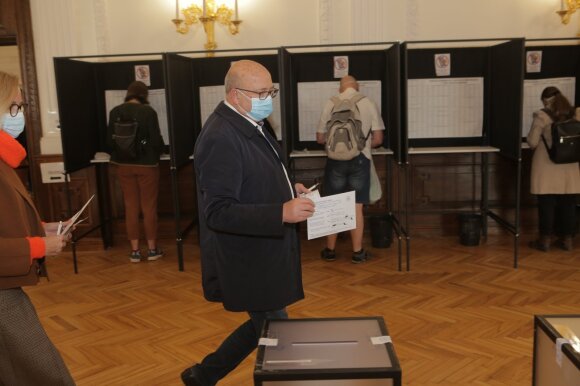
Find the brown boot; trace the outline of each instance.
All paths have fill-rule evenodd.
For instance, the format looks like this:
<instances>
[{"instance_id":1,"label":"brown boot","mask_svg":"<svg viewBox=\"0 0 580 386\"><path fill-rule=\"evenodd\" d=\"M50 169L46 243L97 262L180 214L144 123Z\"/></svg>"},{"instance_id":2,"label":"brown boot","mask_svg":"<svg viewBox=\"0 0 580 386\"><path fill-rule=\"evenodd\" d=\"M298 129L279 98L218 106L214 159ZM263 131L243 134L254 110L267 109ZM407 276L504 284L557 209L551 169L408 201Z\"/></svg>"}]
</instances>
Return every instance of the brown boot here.
<instances>
[{"instance_id":1,"label":"brown boot","mask_svg":"<svg viewBox=\"0 0 580 386\"><path fill-rule=\"evenodd\" d=\"M554 242L554 246L555 246L562 249L566 251L571 251L573 248L573 240L572 236L565 236L560 238Z\"/></svg>"},{"instance_id":2,"label":"brown boot","mask_svg":"<svg viewBox=\"0 0 580 386\"><path fill-rule=\"evenodd\" d=\"M529 242L529 247L538 250L545 252L548 252L550 248L550 236L539 235L541 236L537 239Z\"/></svg>"}]
</instances>

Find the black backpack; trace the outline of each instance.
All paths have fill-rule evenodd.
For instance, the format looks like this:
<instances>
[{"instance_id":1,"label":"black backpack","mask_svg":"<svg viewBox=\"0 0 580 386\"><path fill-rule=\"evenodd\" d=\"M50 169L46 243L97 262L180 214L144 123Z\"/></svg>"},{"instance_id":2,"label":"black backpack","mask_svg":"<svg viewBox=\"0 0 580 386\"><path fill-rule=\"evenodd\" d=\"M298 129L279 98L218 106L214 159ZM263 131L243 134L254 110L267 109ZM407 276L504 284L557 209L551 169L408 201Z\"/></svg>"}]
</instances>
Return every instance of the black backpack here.
<instances>
[{"instance_id":1,"label":"black backpack","mask_svg":"<svg viewBox=\"0 0 580 386\"><path fill-rule=\"evenodd\" d=\"M548 152L550 158L555 164L575 163L580 161L580 121L573 119L568 119L568 120L557 122L553 122L551 127L552 143L552 148L549 147L543 135L542 138Z\"/></svg>"},{"instance_id":2,"label":"black backpack","mask_svg":"<svg viewBox=\"0 0 580 386\"><path fill-rule=\"evenodd\" d=\"M144 151L144 145L146 144L146 140L139 138L139 125L136 119L128 120L123 120L119 117L113 124L113 133L112 137L114 145L114 151L118 160L121 161L136 161Z\"/></svg>"}]
</instances>

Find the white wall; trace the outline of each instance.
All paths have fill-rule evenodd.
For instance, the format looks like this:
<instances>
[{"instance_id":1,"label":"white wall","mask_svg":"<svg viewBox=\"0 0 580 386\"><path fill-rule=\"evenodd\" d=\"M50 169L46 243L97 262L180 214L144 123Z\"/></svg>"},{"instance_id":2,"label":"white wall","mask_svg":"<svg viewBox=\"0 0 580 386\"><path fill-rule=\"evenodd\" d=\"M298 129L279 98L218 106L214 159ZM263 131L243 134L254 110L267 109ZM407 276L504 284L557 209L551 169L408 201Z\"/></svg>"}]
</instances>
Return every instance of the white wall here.
<instances>
[{"instance_id":1,"label":"white wall","mask_svg":"<svg viewBox=\"0 0 580 386\"><path fill-rule=\"evenodd\" d=\"M559 8L560 0L287 0L239 0L239 16L243 21L238 35L230 36L222 25L216 25L216 39L219 49L273 47L285 45L301 45L404 40L464 39L517 37L538 38L576 36L580 25L580 15L573 15L570 25L564 26L555 13ZM31 0L43 128L42 151L46 154L61 152L60 137L57 127L57 106L52 61L53 56L68 56L202 50L206 38L200 26L194 26L187 35L177 34L171 21L175 16L175 0Z\"/></svg>"}]
</instances>

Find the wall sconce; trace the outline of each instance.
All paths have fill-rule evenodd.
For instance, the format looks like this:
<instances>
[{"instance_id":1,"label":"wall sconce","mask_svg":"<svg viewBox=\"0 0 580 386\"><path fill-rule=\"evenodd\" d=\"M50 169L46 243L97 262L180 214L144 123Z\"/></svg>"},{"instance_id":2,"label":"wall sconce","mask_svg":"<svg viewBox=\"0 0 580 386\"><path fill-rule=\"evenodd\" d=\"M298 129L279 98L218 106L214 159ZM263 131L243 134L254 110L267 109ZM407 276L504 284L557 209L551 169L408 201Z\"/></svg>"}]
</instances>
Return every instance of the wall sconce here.
<instances>
[{"instance_id":1,"label":"wall sconce","mask_svg":"<svg viewBox=\"0 0 580 386\"><path fill-rule=\"evenodd\" d=\"M564 24L568 24L570 20L571 15L577 10L580 9L580 0L561 0L561 5L560 10L556 12L556 13L560 15L562 23Z\"/></svg>"},{"instance_id":2,"label":"wall sconce","mask_svg":"<svg viewBox=\"0 0 580 386\"><path fill-rule=\"evenodd\" d=\"M215 50L218 44L215 42L214 27L216 21L223 25L227 26L229 31L232 35L236 35L239 31L239 26L242 21L238 18L238 0L235 0L235 4L234 9L229 8L223 4L218 7L216 5L215 0L202 0L202 8L195 4L193 4L186 8L180 10L179 0L176 0L176 17L172 21L176 27L176 31L181 34L186 34L192 25L200 22L203 24L204 30L207 36L207 42L204 46L206 50ZM182 14L184 18L179 17Z\"/></svg>"}]
</instances>

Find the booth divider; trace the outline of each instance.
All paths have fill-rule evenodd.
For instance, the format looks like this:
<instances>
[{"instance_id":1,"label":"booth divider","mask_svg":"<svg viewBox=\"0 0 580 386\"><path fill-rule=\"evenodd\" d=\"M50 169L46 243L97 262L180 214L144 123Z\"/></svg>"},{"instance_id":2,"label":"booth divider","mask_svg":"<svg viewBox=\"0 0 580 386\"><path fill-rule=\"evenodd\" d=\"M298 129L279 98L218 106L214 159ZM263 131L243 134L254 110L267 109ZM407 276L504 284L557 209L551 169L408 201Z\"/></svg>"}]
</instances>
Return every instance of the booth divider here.
<instances>
[{"instance_id":1,"label":"booth divider","mask_svg":"<svg viewBox=\"0 0 580 386\"><path fill-rule=\"evenodd\" d=\"M408 41L403 46L401 80L403 90L401 91L403 104L402 145L405 156L406 215L404 228L410 237L410 190L409 181L410 155L460 153L481 154L481 202L480 211L483 223L483 234L487 237L487 216L491 217L514 235L514 267L517 267L519 232L519 223L521 163L519 135L521 124L521 112L524 58L522 38L504 39L451 40L433 41ZM413 84L423 87L429 87L432 92L438 85L421 84L421 82L438 81L442 79L452 80L459 77L458 82L467 82L472 81L476 84L481 78L481 105L483 110L480 123L481 135L476 137L473 131L467 130L457 137L429 137L429 128L420 126L425 132L410 134L409 92L410 80L418 79ZM487 154L495 152L516 163L516 216L513 224L488 209L489 162ZM436 100L420 101L434 106L419 106L420 111L441 110L442 114L447 114L454 118L451 111L445 111ZM459 89L455 98L472 98L477 104L477 86L469 90ZM407 251L407 270L410 270L410 240ZM415 125L428 125L431 123L414 121ZM477 116L476 107L471 106ZM415 44L421 48L412 48ZM450 89L446 93L455 92ZM410 137L417 134L417 138Z\"/></svg>"}]
</instances>

